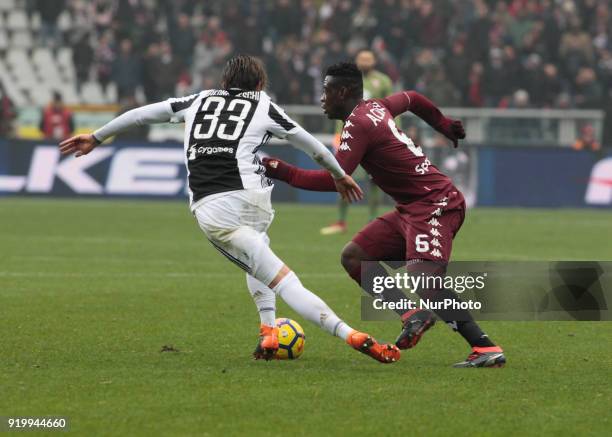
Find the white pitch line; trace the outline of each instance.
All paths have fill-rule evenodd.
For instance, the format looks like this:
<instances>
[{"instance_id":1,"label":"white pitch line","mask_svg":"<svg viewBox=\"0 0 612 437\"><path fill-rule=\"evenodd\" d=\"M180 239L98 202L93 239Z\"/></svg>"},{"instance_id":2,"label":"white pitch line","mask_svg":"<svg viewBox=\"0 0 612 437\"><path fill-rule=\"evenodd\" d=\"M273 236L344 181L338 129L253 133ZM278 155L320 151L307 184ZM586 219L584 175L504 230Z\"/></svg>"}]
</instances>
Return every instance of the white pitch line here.
<instances>
[{"instance_id":1,"label":"white pitch line","mask_svg":"<svg viewBox=\"0 0 612 437\"><path fill-rule=\"evenodd\" d=\"M72 244L78 243L97 244L152 244L157 245L161 244L165 245L170 244L176 244L176 241L169 242L152 239L135 239L111 237L92 237L69 235L29 235L25 236L21 235L5 234L0 234L0 239L10 239L22 241L25 240L53 242L59 242L66 241ZM207 243L203 237L201 241L195 242L196 241L182 240L179 244L182 246L188 245L193 246L198 245L206 245Z\"/></svg>"},{"instance_id":2,"label":"white pitch line","mask_svg":"<svg viewBox=\"0 0 612 437\"><path fill-rule=\"evenodd\" d=\"M230 278L235 275L232 273L220 273L208 272L198 273L178 272L156 273L137 272L123 273L96 273L78 272L80 273L70 272L63 273L57 272L14 272L0 271L0 277L38 278L129 278L133 277L156 278L164 277L173 278L187 278L191 277L212 278ZM340 273L299 273L298 276L304 278L348 278L348 275Z\"/></svg>"},{"instance_id":3,"label":"white pitch line","mask_svg":"<svg viewBox=\"0 0 612 437\"><path fill-rule=\"evenodd\" d=\"M165 260L161 259L138 259L137 257L129 258L114 257L87 257L87 262L120 264L125 263L169 265L183 265L187 264L200 265L206 265L215 264L215 262L204 260L186 260L188 261L182 260L169 259ZM7 258L11 260L18 260L52 262L81 261L82 257L61 255L47 256L39 256L13 255Z\"/></svg>"},{"instance_id":4,"label":"white pitch line","mask_svg":"<svg viewBox=\"0 0 612 437\"><path fill-rule=\"evenodd\" d=\"M203 238L197 241L191 240L182 240L178 242L175 240L170 241L151 239L135 239L111 237L92 237L68 235L27 235L27 236L8 234L0 234L0 240L4 239L17 240L22 243L25 240L36 242L50 242L54 243L61 242L66 242L70 245L79 244L100 244L107 245L111 244L124 245L166 246L179 244L182 247L210 247L210 244ZM339 253L340 248L327 250L315 245L307 245L300 248L301 252L332 253ZM276 241L271 244L272 249L281 250L294 249L296 245Z\"/></svg>"}]
</instances>

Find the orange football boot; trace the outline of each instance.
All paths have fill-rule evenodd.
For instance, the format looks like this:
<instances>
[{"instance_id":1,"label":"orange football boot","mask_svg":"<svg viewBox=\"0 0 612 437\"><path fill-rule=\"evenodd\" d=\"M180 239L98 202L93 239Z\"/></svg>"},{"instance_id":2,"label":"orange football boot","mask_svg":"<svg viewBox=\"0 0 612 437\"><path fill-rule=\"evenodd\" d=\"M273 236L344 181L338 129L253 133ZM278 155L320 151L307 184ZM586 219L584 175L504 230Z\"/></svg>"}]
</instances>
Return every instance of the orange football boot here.
<instances>
[{"instance_id":1,"label":"orange football boot","mask_svg":"<svg viewBox=\"0 0 612 437\"><path fill-rule=\"evenodd\" d=\"M262 324L260 327L260 331L258 343L253 354L254 359L257 360L261 359L270 360L275 357L279 347L278 336L278 328L275 326L270 326Z\"/></svg>"},{"instance_id":2,"label":"orange football boot","mask_svg":"<svg viewBox=\"0 0 612 437\"><path fill-rule=\"evenodd\" d=\"M323 235L333 235L337 234L346 233L347 231L347 227L346 223L342 221L337 222L330 225L320 229L320 234Z\"/></svg>"},{"instance_id":3,"label":"orange football boot","mask_svg":"<svg viewBox=\"0 0 612 437\"><path fill-rule=\"evenodd\" d=\"M380 344L372 337L366 333L353 330L349 335L346 342L355 349L373 358L382 363L392 363L400 360L401 354L397 346L390 344Z\"/></svg>"}]
</instances>

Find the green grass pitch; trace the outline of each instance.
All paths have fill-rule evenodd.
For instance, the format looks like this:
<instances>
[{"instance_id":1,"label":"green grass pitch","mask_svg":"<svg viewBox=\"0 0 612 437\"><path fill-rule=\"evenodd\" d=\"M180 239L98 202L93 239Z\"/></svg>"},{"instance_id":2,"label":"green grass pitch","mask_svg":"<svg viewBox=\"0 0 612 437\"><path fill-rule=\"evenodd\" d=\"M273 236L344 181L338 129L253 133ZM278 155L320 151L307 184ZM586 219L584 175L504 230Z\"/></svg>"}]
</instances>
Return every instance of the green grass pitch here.
<instances>
[{"instance_id":1,"label":"green grass pitch","mask_svg":"<svg viewBox=\"0 0 612 437\"><path fill-rule=\"evenodd\" d=\"M210 247L183 202L93 201L67 201L32 199L0 199L0 416L69 415L72 432L77 435L388 435L610 435L612 428L612 323L568 322L485 322L485 331L505 348L509 362L505 369L454 369L449 366L469 353L461 338L442 325L436 326L416 349L406 352L398 364L385 366L368 359L295 315L281 302L277 315L295 318L305 327L307 338L304 356L293 362L256 362L251 360L259 320L244 282L244 273ZM604 211L498 209L470 210L464 227L455 242L454 260L544 260L551 259L612 260L612 213ZM340 249L365 220L365 208L351 209L351 234L322 238L317 230L335 217L334 207L279 204L271 231L272 247L297 272L306 286L324 298L341 317L381 339L394 340L400 325L393 322L360 322L358 287L345 275L339 263ZM163 345L172 346L179 352L160 352Z\"/></svg>"}]
</instances>

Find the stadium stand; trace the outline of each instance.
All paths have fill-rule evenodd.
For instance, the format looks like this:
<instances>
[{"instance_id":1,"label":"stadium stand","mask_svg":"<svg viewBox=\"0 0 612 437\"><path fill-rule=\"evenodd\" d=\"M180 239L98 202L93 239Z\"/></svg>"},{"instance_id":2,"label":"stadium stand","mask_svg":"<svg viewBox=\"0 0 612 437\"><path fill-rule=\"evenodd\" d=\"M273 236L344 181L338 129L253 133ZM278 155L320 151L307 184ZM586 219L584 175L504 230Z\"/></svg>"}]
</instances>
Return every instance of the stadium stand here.
<instances>
[{"instance_id":1,"label":"stadium stand","mask_svg":"<svg viewBox=\"0 0 612 437\"><path fill-rule=\"evenodd\" d=\"M268 64L272 92L280 103L315 104L320 92L320 72L323 65L353 55L360 47L374 47L380 58L379 68L391 76L397 85L426 93L442 106L485 107L517 107L517 91L521 107L582 108L605 108L612 101L607 91L612 83L612 53L610 45L611 13L608 1L540 0L333 0L329 1L301 0L231 0L219 2L136 0L0 0L0 76L9 97L17 104L41 105L53 90L61 90L68 104L118 103L117 97L130 97L120 90L131 89L126 78L133 73L140 85L135 89L140 101L162 98L214 85L226 58L237 51L259 54ZM119 52L123 39L132 41L129 70L121 62ZM171 84L163 80L172 75Z\"/></svg>"}]
</instances>

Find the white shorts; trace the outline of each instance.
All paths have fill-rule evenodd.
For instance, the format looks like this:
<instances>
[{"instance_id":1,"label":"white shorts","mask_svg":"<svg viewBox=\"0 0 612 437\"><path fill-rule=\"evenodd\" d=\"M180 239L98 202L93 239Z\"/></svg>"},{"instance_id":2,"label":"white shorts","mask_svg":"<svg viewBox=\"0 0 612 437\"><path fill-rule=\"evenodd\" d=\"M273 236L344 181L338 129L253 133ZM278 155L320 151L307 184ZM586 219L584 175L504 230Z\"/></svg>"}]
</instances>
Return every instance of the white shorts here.
<instances>
[{"instance_id":1,"label":"white shorts","mask_svg":"<svg viewBox=\"0 0 612 437\"><path fill-rule=\"evenodd\" d=\"M284 264L269 248L269 239L266 233L274 218L274 211L271 204L272 186L260 189L241 190L205 198L195 206L194 213L200 227L217 250L248 273L266 285L272 282Z\"/></svg>"}]
</instances>

